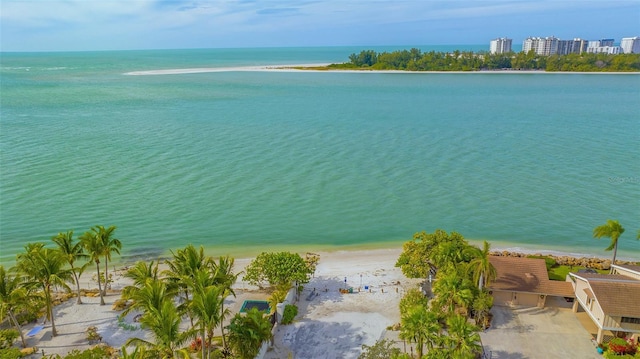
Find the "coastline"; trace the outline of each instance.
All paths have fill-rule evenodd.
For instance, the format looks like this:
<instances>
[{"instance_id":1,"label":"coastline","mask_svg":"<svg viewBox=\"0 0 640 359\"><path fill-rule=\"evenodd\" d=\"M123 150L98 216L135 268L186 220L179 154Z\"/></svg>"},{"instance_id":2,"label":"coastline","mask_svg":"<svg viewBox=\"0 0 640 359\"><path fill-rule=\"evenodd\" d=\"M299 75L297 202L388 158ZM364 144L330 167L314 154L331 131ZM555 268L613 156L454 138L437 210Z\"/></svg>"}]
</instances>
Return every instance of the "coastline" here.
<instances>
[{"instance_id":1,"label":"coastline","mask_svg":"<svg viewBox=\"0 0 640 359\"><path fill-rule=\"evenodd\" d=\"M299 313L292 325L278 327L275 331L274 346L265 358L283 358L291 354L312 352L318 356L328 351L337 357L342 353L354 353L354 359L363 345L372 345L381 338L397 340L398 333L386 329L400 321L399 302L407 290L418 287L422 279L406 278L395 264L403 248L391 248L338 250L313 252L321 256L310 283L305 285L298 302ZM113 272L113 283L105 298L106 306L100 306L98 297L93 294L81 297L85 304L77 305L73 296L55 307L56 325L61 335L52 337L49 323L40 318L37 323L31 323L21 328L25 333L40 324L45 328L37 334L27 338L27 345L47 354L65 354L73 349L85 350L92 345L87 342L85 331L90 326L95 326L103 342L119 350L130 337L137 337L152 340L150 333L141 329L135 318L140 312L132 312L122 320L118 320L119 311L112 309L122 290L131 281L123 276L126 266L117 266ZM243 281L241 273L234 287L237 297L227 297L225 302L234 314L238 312L245 300L266 300L270 295L268 290L261 290ZM94 272L92 268L80 278L81 288L95 291L97 285L92 279ZM250 262L252 258L236 258L233 271L240 274ZM340 295L340 289L346 287L354 288L354 294ZM330 347L314 344L330 342L334 344ZM525 256L525 253L508 253L512 256ZM348 335L344 335L344 328L349 328ZM318 339L311 342L306 341L312 337ZM166 264L161 263L161 270L166 268ZM602 259L590 260L595 263ZM189 326L185 320L183 327Z\"/></svg>"},{"instance_id":2,"label":"coastline","mask_svg":"<svg viewBox=\"0 0 640 359\"><path fill-rule=\"evenodd\" d=\"M273 65L253 66L221 67L199 68L165 69L138 71L127 72L122 75L131 76L170 75L227 72L296 72L329 73L372 73L395 74L548 74L605 75L640 75L640 72L550 72L538 70L493 70L471 71L417 71L395 70L372 70L340 69L317 69L317 67L324 67L331 64L326 63L318 64Z\"/></svg>"}]
</instances>

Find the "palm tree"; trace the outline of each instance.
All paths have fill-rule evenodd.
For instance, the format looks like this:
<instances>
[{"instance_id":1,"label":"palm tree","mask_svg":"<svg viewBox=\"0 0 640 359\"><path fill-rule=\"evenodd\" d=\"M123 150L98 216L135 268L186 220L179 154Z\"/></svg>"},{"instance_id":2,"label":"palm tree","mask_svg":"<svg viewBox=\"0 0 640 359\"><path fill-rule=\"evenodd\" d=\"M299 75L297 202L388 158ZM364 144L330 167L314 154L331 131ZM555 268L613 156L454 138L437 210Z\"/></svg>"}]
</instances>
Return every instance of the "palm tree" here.
<instances>
[{"instance_id":1,"label":"palm tree","mask_svg":"<svg viewBox=\"0 0 640 359\"><path fill-rule=\"evenodd\" d=\"M26 289L20 286L20 278L17 276L9 277L5 270L4 266L0 265L0 321L4 320L5 315L9 316L9 321L16 329L19 333L22 343L23 348L26 348L26 342L20 324L15 315L29 298Z\"/></svg>"},{"instance_id":2,"label":"palm tree","mask_svg":"<svg viewBox=\"0 0 640 359\"><path fill-rule=\"evenodd\" d=\"M194 337L195 332L192 330L180 330L181 317L171 299L167 299L162 302L159 308L149 308L139 321L154 334L154 342L150 342L139 338L132 338L127 341L125 345L133 345L140 344L144 346L150 347L151 351L155 352L155 357L160 358L189 358L189 354L187 350L181 347L190 339Z\"/></svg>"},{"instance_id":3,"label":"palm tree","mask_svg":"<svg viewBox=\"0 0 640 359\"><path fill-rule=\"evenodd\" d=\"M171 287L175 287L181 291L183 295L182 301L186 307L190 300L190 294L192 290L190 284L193 283L193 279L197 272L210 268L211 262L211 258L205 256L203 246L198 251L193 245L189 245L182 250L178 250L175 254L172 250L173 260L167 261L169 269L163 272ZM191 324L193 326L193 319L189 313Z\"/></svg>"},{"instance_id":4,"label":"palm tree","mask_svg":"<svg viewBox=\"0 0 640 359\"><path fill-rule=\"evenodd\" d=\"M476 358L477 354L481 352L480 339L478 332L478 328L468 322L466 317L459 315L453 315L446 319L447 327L447 331L448 335L446 341L454 357L459 358Z\"/></svg>"},{"instance_id":5,"label":"palm tree","mask_svg":"<svg viewBox=\"0 0 640 359\"><path fill-rule=\"evenodd\" d=\"M203 358L208 358L214 332L214 330L222 321L222 313L221 309L224 299L221 295L223 289L215 286L206 286L208 287L198 288L194 291L193 298L189 305L189 308L196 319L202 333L202 352ZM206 347L207 353L205 356L205 348Z\"/></svg>"},{"instance_id":6,"label":"palm tree","mask_svg":"<svg viewBox=\"0 0 640 359\"><path fill-rule=\"evenodd\" d=\"M124 310L121 316L125 316L133 310L140 310L146 312L153 310L160 311L164 301L173 298L176 292L172 289L167 287L163 281L158 281L148 280L139 288L130 286L127 291L123 291L122 295L123 299L132 300L132 304Z\"/></svg>"},{"instance_id":7,"label":"palm tree","mask_svg":"<svg viewBox=\"0 0 640 359\"><path fill-rule=\"evenodd\" d=\"M449 313L453 313L457 306L467 310L473 301L474 294L472 289L474 289L473 284L464 276L459 275L454 267L450 267L448 270L439 272L438 277L433 286L433 291L436 297L433 301Z\"/></svg>"},{"instance_id":8,"label":"palm tree","mask_svg":"<svg viewBox=\"0 0 640 359\"><path fill-rule=\"evenodd\" d=\"M252 308L244 316L237 313L232 320L229 326L229 344L238 358L243 359L250 359L255 357L258 353L263 342L272 339L271 324L268 318L260 311L256 308Z\"/></svg>"},{"instance_id":9,"label":"palm tree","mask_svg":"<svg viewBox=\"0 0 640 359\"><path fill-rule=\"evenodd\" d=\"M104 250L104 245L101 239L97 236L95 231L87 231L80 237L80 241L90 257L90 261L96 264L97 277L100 299L100 305L105 305L101 284L100 265L100 258Z\"/></svg>"},{"instance_id":10,"label":"palm tree","mask_svg":"<svg viewBox=\"0 0 640 359\"><path fill-rule=\"evenodd\" d=\"M65 233L62 232L52 238L52 239L57 245L60 252L64 255L67 262L70 266L74 281L77 287L77 304L82 304L79 279L85 269L89 264L88 262L78 268L74 266L75 261L81 259L85 259L89 257L88 255L84 253L84 248L81 242L74 243L73 238L73 231L69 231Z\"/></svg>"},{"instance_id":11,"label":"palm tree","mask_svg":"<svg viewBox=\"0 0 640 359\"><path fill-rule=\"evenodd\" d=\"M401 317L401 328L400 337L401 339L416 343L418 358L422 358L424 354L424 348L426 344L428 349L432 349L437 343L439 339L440 329L437 315L433 312L428 310L425 306L418 304L409 309L406 314Z\"/></svg>"},{"instance_id":12,"label":"palm tree","mask_svg":"<svg viewBox=\"0 0 640 359\"><path fill-rule=\"evenodd\" d=\"M609 246L604 250L609 251L613 250L612 264L615 264L617 254L618 242L619 237L623 234L625 230L620 224L617 220L613 220L609 219L606 224L594 228L593 233L593 237L598 239L604 237L610 238L611 242Z\"/></svg>"},{"instance_id":13,"label":"palm tree","mask_svg":"<svg viewBox=\"0 0 640 359\"><path fill-rule=\"evenodd\" d=\"M69 290L66 281L72 278L71 271L63 268L65 264L65 257L61 252L55 249L45 248L43 243L36 243L25 247L27 253L18 254L17 261L17 268L20 272L25 274L26 279L25 286L28 288L36 288L40 289L44 292L46 308L46 313L47 319L51 321L52 329L52 335L57 336L54 320L52 298L52 290L59 287Z\"/></svg>"},{"instance_id":14,"label":"palm tree","mask_svg":"<svg viewBox=\"0 0 640 359\"><path fill-rule=\"evenodd\" d=\"M471 261L468 266L469 271L473 273L474 282L478 283L478 287L481 292L484 287L488 286L491 281L495 279L497 275L495 267L491 263L489 259L490 253L490 245L487 241L483 241L483 250L476 250L476 258Z\"/></svg>"},{"instance_id":15,"label":"palm tree","mask_svg":"<svg viewBox=\"0 0 640 359\"><path fill-rule=\"evenodd\" d=\"M135 265L130 268L125 272L124 277L132 280L133 284L124 288L123 287L122 296L124 297L129 296L131 292L139 289L145 285L149 281L158 281L158 263L153 261L149 263L142 261L137 261Z\"/></svg>"},{"instance_id":16,"label":"palm tree","mask_svg":"<svg viewBox=\"0 0 640 359\"><path fill-rule=\"evenodd\" d=\"M111 253L114 252L120 255L120 250L122 245L119 239L113 237L113 233L117 227L113 225L107 228L103 226L97 226L92 229L101 240L104 246L102 255L104 256L105 262L105 285L103 289L103 295L106 295L106 292L109 281L108 270L108 261L111 260Z\"/></svg>"},{"instance_id":17,"label":"palm tree","mask_svg":"<svg viewBox=\"0 0 640 359\"><path fill-rule=\"evenodd\" d=\"M473 302L473 309L475 313L475 324L484 328L488 328L490 317L490 310L493 305L493 296L489 294L488 290L483 290L476 296Z\"/></svg>"},{"instance_id":18,"label":"palm tree","mask_svg":"<svg viewBox=\"0 0 640 359\"><path fill-rule=\"evenodd\" d=\"M213 277L215 284L222 289L221 295L223 299L221 307L221 316L220 325L222 336L223 349L227 347L224 328L224 321L229 313L224 307L224 299L230 295L236 296L233 286L237 280L240 273L233 273L234 258L227 256L219 258L218 262L212 262L213 270Z\"/></svg>"}]
</instances>

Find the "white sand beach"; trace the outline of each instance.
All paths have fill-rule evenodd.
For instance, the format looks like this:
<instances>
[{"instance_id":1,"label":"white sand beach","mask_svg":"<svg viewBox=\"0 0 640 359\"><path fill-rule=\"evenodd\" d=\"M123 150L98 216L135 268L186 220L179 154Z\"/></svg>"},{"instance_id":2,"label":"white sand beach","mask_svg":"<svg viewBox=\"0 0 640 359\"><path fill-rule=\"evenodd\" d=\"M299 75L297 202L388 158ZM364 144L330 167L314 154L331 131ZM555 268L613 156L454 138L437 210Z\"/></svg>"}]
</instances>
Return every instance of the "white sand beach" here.
<instances>
[{"instance_id":1,"label":"white sand beach","mask_svg":"<svg viewBox=\"0 0 640 359\"><path fill-rule=\"evenodd\" d=\"M300 311L291 325L278 325L274 330L274 339L264 358L273 359L288 358L358 358L363 345L372 345L380 339L391 339L401 346L397 331L392 331L387 328L400 322L399 301L409 288L418 288L422 279L407 279L395 264L402 250L399 245L398 248L319 252L320 259L313 277L299 296L297 304ZM59 336L52 337L50 322L45 323L42 331L27 339L28 347L37 347L38 353L31 357L40 357L43 351L47 354L64 354L74 349L84 350L97 343L88 343L86 331L89 326L96 326L103 342L119 350L132 336L152 341L149 333L141 329L134 319L139 313L131 313L119 323L118 318L121 312L112 309L113 303L120 298L120 292L129 282L122 276L126 267L116 267L111 289L105 299L106 305L99 306L99 297L82 297L84 304L78 305L73 298L55 307L55 321ZM234 286L237 297L228 297L224 304L231 309L232 315L239 312L245 300L267 300L269 293L240 280ZM81 277L81 289L96 289L97 285L92 279L93 272L88 271ZM251 262L251 258L235 259L235 273L241 272ZM569 330L589 344L588 334L581 326ZM23 327L24 334L44 322L42 317L38 322ZM340 289L352 288L352 293L341 294ZM183 324L186 330L188 321L185 317Z\"/></svg>"},{"instance_id":2,"label":"white sand beach","mask_svg":"<svg viewBox=\"0 0 640 359\"><path fill-rule=\"evenodd\" d=\"M273 348L267 352L266 358L285 358L291 353L297 358L335 357L356 358L360 353L362 344L371 345L384 336L387 327L399 322L399 300L407 289L417 286L420 280L404 278L399 268L393 267L402 249L387 249L329 252L320 252L320 260L315 275L299 297L299 313L293 324L279 327L276 332ZM74 349L88 349L91 345L86 338L86 331L89 326L96 326L103 342L118 349L131 337L151 339L148 333L140 328L134 319L138 313L130 313L122 323L118 322L119 311L112 310L113 303L120 298L120 290L128 284L123 268L116 268L112 289L105 298L106 305L99 306L99 297L83 297L81 306L73 298L55 307L55 322L59 336L52 337L50 322L45 323L42 331L27 339L28 346L37 347L39 358L43 350L45 354L64 354ZM236 297L229 297L226 303L235 315L239 310L246 299L265 300L269 294L239 280L235 285ZM81 277L81 288L96 288L97 284L91 281L92 273L88 271ZM236 272L243 270L252 259L236 259L235 266ZM354 287L353 294L340 294L339 288ZM23 327L24 333L43 322L42 317L38 322Z\"/></svg>"}]
</instances>

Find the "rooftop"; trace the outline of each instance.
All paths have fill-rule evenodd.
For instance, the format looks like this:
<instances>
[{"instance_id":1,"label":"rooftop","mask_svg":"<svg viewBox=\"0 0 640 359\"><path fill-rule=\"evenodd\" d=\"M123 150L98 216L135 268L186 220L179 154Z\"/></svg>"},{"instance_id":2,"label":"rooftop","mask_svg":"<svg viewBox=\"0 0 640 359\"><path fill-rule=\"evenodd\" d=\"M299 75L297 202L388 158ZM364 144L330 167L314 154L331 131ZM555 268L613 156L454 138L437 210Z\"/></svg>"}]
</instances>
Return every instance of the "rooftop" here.
<instances>
[{"instance_id":1,"label":"rooftop","mask_svg":"<svg viewBox=\"0 0 640 359\"><path fill-rule=\"evenodd\" d=\"M515 257L490 256L489 259L495 268L497 273L496 280L491 283L489 287L495 290L506 290L518 292L525 292L548 295L554 295L568 297L574 297L573 286L568 282L555 281L549 280L544 259Z\"/></svg>"}]
</instances>

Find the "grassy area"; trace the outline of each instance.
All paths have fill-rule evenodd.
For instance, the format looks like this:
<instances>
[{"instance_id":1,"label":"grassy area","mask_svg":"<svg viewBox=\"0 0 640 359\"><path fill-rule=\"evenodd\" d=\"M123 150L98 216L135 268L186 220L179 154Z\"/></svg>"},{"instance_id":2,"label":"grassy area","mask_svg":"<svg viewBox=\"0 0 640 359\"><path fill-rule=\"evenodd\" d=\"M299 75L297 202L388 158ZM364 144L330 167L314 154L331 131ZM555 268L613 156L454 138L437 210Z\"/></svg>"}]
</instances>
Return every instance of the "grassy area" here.
<instances>
[{"instance_id":1,"label":"grassy area","mask_svg":"<svg viewBox=\"0 0 640 359\"><path fill-rule=\"evenodd\" d=\"M565 281L566 276L571 272L576 273L580 270L586 267L580 267L576 266L570 267L566 265L558 265L548 269L549 279L552 280ZM597 270L598 273L604 274L608 274L610 270Z\"/></svg>"},{"instance_id":2,"label":"grassy area","mask_svg":"<svg viewBox=\"0 0 640 359\"><path fill-rule=\"evenodd\" d=\"M537 256L531 255L526 258L535 258L544 259L549 277L550 280L565 281L567 275L571 272L576 273L582 269L586 269L586 267L576 266L558 265L553 258L546 256ZM598 273L604 274L608 274L610 270L597 270Z\"/></svg>"}]
</instances>

